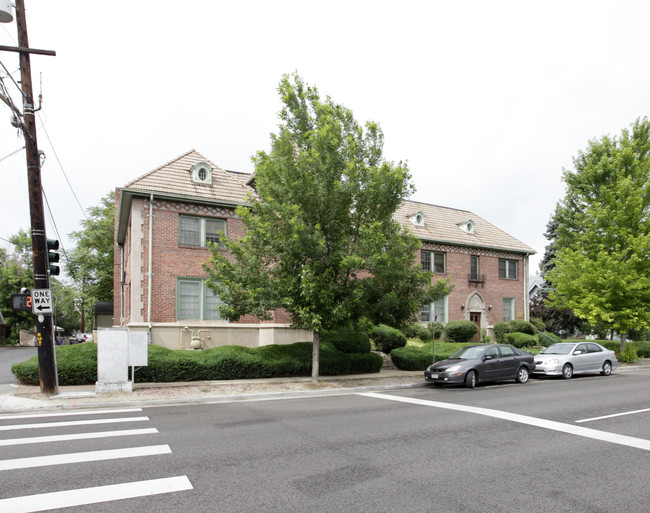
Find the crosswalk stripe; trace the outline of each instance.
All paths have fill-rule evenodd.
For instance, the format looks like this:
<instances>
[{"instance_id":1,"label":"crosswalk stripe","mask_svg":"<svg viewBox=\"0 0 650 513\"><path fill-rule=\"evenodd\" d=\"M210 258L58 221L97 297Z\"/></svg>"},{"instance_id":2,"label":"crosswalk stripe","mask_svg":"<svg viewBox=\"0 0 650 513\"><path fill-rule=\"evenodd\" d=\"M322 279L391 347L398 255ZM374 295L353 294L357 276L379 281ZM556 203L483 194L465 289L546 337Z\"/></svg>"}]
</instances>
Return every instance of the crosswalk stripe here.
<instances>
[{"instance_id":1,"label":"crosswalk stripe","mask_svg":"<svg viewBox=\"0 0 650 513\"><path fill-rule=\"evenodd\" d=\"M67 410L55 412L24 414L0 414L0 420L12 420L34 418L43 418L52 417L71 416L105 414L137 412L141 412L143 408L122 408L120 409L90 410Z\"/></svg>"},{"instance_id":2,"label":"crosswalk stripe","mask_svg":"<svg viewBox=\"0 0 650 513\"><path fill-rule=\"evenodd\" d=\"M186 475L174 477L79 489L4 499L0 499L0 510L4 513L23 513L43 511L54 509L78 506L138 497L192 490L193 487Z\"/></svg>"},{"instance_id":3,"label":"crosswalk stripe","mask_svg":"<svg viewBox=\"0 0 650 513\"><path fill-rule=\"evenodd\" d=\"M158 434L157 428L146 428L144 429L122 430L81 433L58 435L23 438L19 438L0 440L0 446L9 446L31 444L65 441L114 437L139 435L150 434Z\"/></svg>"},{"instance_id":4,"label":"crosswalk stripe","mask_svg":"<svg viewBox=\"0 0 650 513\"><path fill-rule=\"evenodd\" d=\"M171 450L168 445L157 445L119 449L94 451L75 453L70 453L46 456L21 458L5 460L0 460L0 471L5 470L12 470L64 464L99 461L116 459L157 455L166 454L170 454Z\"/></svg>"},{"instance_id":5,"label":"crosswalk stripe","mask_svg":"<svg viewBox=\"0 0 650 513\"><path fill-rule=\"evenodd\" d=\"M150 421L149 417L143 416L145 417L126 417L103 419L96 419L80 421L68 421L44 423L24 424L17 424L5 426L0 426L0 431L4 431L24 429L32 429L58 427L77 426L84 425L103 424L127 422Z\"/></svg>"}]
</instances>

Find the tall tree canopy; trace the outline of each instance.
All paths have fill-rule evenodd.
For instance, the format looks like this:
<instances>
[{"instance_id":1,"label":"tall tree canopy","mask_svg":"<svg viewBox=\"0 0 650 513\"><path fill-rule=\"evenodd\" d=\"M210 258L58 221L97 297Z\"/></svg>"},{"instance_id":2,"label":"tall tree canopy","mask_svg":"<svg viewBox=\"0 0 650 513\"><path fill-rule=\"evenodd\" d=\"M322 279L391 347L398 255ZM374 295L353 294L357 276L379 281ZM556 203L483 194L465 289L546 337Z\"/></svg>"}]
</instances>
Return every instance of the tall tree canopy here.
<instances>
[{"instance_id":1,"label":"tall tree canopy","mask_svg":"<svg viewBox=\"0 0 650 513\"><path fill-rule=\"evenodd\" d=\"M374 322L398 323L412 315L423 304L449 292L445 283L432 284L432 276L414 264L419 241L391 218L400 203L414 191L406 164L383 160L383 133L375 122L360 126L349 109L327 98L322 101L316 88L308 86L296 75L284 75L278 89L283 105L278 133L271 136L271 151L254 156L256 197L249 197L250 205L236 210L247 230L242 237L223 240L229 255L214 247L208 269L209 284L225 303L220 308L222 315L233 321L248 313L267 320L274 309L283 308L290 314L294 326L315 331L313 378L318 379L318 347L320 331L358 323L364 316Z\"/></svg>"},{"instance_id":2,"label":"tall tree canopy","mask_svg":"<svg viewBox=\"0 0 650 513\"><path fill-rule=\"evenodd\" d=\"M549 297L554 304L572 309L576 315L594 324L604 323L622 334L621 349L625 346L625 333L632 329L647 329L650 325L650 220L650 123L646 117L638 120L618 138L606 137L591 141L584 152L579 152L574 160L575 172L565 171L563 176L568 191L556 210L557 234L555 265L545 276L554 286Z\"/></svg>"},{"instance_id":3,"label":"tall tree canopy","mask_svg":"<svg viewBox=\"0 0 650 513\"><path fill-rule=\"evenodd\" d=\"M31 250L31 236L29 231L21 229L17 234L11 236L9 240L13 246L13 251L6 251L0 248L0 309L6 322L12 329L12 338L17 339L18 331L13 328L24 329L34 329L34 315L30 312L14 312L12 308L11 295L20 293L22 287L32 291L34 284Z\"/></svg>"}]
</instances>

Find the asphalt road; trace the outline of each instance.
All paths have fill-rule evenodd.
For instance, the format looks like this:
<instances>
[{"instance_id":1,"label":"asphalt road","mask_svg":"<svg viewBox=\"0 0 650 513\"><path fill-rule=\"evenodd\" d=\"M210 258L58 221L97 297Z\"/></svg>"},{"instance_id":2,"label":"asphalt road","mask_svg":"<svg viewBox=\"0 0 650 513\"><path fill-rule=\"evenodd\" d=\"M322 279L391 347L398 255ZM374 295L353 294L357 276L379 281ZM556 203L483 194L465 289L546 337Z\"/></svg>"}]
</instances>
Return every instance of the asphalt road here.
<instances>
[{"instance_id":1,"label":"asphalt road","mask_svg":"<svg viewBox=\"0 0 650 513\"><path fill-rule=\"evenodd\" d=\"M11 370L11 365L28 360L33 356L37 355L37 347L0 347L0 385L15 383L16 379Z\"/></svg>"},{"instance_id":2,"label":"asphalt road","mask_svg":"<svg viewBox=\"0 0 650 513\"><path fill-rule=\"evenodd\" d=\"M463 512L646 512L648 507L647 485L650 468L650 399L647 393L650 369L618 371L609 377L576 377L572 380L534 379L526 384L498 384L479 387L475 390L420 388L369 394L166 407L144 407L143 411L107 412L72 416L78 412L57 413L51 418L0 417L1 511L6 512L11 498L47 493L45 505L52 508L67 490L80 489L81 505L71 511L92 513L145 511L168 512ZM158 431L100 438L43 441L14 445L17 439L137 429ZM168 485L170 493L149 490L148 496L88 504L109 492L122 493L128 482L136 489ZM32 459L78 452L86 462ZM109 423L65 426L51 423L83 421ZM40 498L32 497L28 504L37 504ZM24 427L29 424L46 424L40 427Z\"/></svg>"}]
</instances>

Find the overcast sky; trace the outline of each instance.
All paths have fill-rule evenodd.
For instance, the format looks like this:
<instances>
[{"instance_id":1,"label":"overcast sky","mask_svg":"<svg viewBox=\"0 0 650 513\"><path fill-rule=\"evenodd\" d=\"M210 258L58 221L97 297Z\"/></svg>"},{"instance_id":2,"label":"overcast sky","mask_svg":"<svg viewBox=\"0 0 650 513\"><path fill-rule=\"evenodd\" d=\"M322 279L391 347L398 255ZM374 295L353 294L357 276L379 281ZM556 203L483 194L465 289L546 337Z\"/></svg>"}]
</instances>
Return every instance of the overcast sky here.
<instances>
[{"instance_id":1,"label":"overcast sky","mask_svg":"<svg viewBox=\"0 0 650 513\"><path fill-rule=\"evenodd\" d=\"M35 96L42 76L43 107L38 116L38 142L47 157L42 172L44 188L61 240L70 248L69 232L79 229L84 209L94 205L112 190L194 148L222 168L252 173L251 154L270 147L269 133L276 131L280 106L276 88L283 74L297 70L304 80L351 109L359 121L377 120L385 134L385 158L408 161L417 193L410 199L474 212L537 250L531 268L535 270L547 242L542 233L563 191L562 170L572 168L572 159L591 139L618 134L638 117L650 115L650 2L646 1L397 1L198 1L134 0L127 2L25 0L30 47L57 51L56 57L31 56ZM9 109L0 103L0 197L0 247L10 247L3 239L30 225L24 150L7 157L24 145L10 121ZM0 25L0 45L17 45L14 22ZM0 52L0 61L18 82L18 54ZM2 69L5 84L22 110L19 92ZM48 237L56 239L53 222L47 215Z\"/></svg>"}]
</instances>

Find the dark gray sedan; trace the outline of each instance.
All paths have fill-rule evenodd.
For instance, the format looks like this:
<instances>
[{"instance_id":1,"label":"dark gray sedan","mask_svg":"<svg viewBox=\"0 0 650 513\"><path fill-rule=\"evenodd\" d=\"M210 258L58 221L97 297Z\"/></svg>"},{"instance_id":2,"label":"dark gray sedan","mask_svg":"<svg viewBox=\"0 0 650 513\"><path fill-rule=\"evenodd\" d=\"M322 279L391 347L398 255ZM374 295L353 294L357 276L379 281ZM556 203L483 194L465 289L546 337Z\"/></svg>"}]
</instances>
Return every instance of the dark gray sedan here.
<instances>
[{"instance_id":1,"label":"dark gray sedan","mask_svg":"<svg viewBox=\"0 0 650 513\"><path fill-rule=\"evenodd\" d=\"M527 382L535 367L533 355L506 344L481 344L462 348L445 360L437 362L427 368L424 375L427 382L432 383L436 386L456 384L463 384L469 388L475 388L479 382L506 380L513 379L520 383Z\"/></svg>"}]
</instances>

